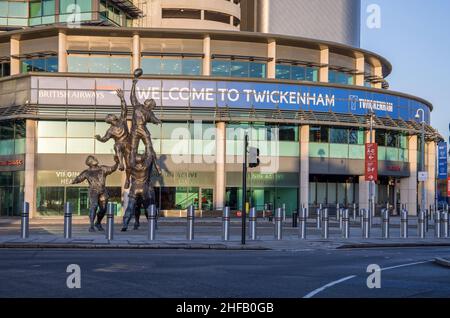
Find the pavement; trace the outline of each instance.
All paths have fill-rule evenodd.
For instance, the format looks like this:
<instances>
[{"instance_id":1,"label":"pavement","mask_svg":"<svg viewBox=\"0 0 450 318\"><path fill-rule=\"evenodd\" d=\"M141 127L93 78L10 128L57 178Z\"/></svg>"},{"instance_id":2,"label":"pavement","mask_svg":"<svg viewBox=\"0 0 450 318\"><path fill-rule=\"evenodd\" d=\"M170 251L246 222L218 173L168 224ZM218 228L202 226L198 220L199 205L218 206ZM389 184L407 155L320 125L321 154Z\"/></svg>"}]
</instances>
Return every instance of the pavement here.
<instances>
[{"instance_id":1,"label":"pavement","mask_svg":"<svg viewBox=\"0 0 450 318\"><path fill-rule=\"evenodd\" d=\"M450 238L435 238L432 222L425 239L420 239L417 235L416 220L411 218L409 228L409 239L400 238L399 218L391 218L390 239L382 239L379 217L374 220L370 239L363 239L359 221L351 221L350 239L343 239L339 227L339 223L334 220L330 222L330 234L328 239L323 239L313 219L308 220L307 240L300 240L298 236L299 228L293 228L291 222L287 221L283 224L283 237L281 241L276 240L274 236L274 224L266 220L258 220L257 233L257 240L253 241L247 238L245 246L241 244L241 225L239 219L233 219L230 228L230 240L225 242L221 239L222 227L221 219L196 219L194 240L190 241L186 239L186 220L177 218L169 219L163 218L158 221L158 227L155 240L150 242L147 238L147 222L142 220L140 230L133 230L131 225L130 230L124 233L120 231L121 226L117 217L114 229L114 240L107 240L104 232L89 233L87 229L88 225L86 217L73 218L72 239L64 239L62 218L42 218L30 220L30 236L26 239L20 239L20 218L0 219L0 248L48 248L103 249L176 249L253 250L266 250L283 251L349 249L423 247L450 247Z\"/></svg>"}]
</instances>

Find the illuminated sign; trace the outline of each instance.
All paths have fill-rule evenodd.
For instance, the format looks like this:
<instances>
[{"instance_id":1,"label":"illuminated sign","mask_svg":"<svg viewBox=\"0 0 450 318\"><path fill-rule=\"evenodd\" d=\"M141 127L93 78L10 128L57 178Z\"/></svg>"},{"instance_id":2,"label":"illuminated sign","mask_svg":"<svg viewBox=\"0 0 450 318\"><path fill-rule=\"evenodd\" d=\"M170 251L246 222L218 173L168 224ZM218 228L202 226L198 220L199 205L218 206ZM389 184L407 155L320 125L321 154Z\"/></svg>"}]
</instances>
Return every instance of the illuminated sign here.
<instances>
[{"instance_id":1,"label":"illuminated sign","mask_svg":"<svg viewBox=\"0 0 450 318\"><path fill-rule=\"evenodd\" d=\"M346 88L300 84L302 85L259 82L249 82L186 80L165 80L143 79L138 82L137 93L138 99L143 100L153 98L159 107L196 107L222 108L226 107L242 109L275 109L297 111L332 112L345 114L366 115L371 108L378 117L389 117L393 119L413 120L419 108L424 111L426 123L430 123L430 111L427 105L411 98L401 97L387 91L380 93L352 87ZM132 81L128 79L106 79L98 78L94 79L70 77L61 78L43 77L37 77L32 82L31 103L41 104L62 105L119 106L119 100L114 92L116 88L124 89L128 98L131 87Z\"/></svg>"},{"instance_id":2,"label":"illuminated sign","mask_svg":"<svg viewBox=\"0 0 450 318\"><path fill-rule=\"evenodd\" d=\"M24 162L23 160L17 159L18 160L14 160L0 161L0 166L6 166L15 167L22 166Z\"/></svg>"}]
</instances>

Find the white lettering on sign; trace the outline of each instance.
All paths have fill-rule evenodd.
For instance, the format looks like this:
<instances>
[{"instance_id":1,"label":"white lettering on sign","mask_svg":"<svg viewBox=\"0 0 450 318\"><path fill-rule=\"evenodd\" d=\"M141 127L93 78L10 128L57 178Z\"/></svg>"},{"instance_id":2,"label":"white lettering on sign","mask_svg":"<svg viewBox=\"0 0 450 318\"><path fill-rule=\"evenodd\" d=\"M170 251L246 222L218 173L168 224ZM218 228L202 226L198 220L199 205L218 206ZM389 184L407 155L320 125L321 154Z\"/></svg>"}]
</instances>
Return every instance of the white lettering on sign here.
<instances>
[{"instance_id":1,"label":"white lettering on sign","mask_svg":"<svg viewBox=\"0 0 450 318\"><path fill-rule=\"evenodd\" d=\"M369 109L376 110L380 111L393 112L394 107L393 103L382 101L363 99L359 99L360 107L362 109Z\"/></svg>"}]
</instances>

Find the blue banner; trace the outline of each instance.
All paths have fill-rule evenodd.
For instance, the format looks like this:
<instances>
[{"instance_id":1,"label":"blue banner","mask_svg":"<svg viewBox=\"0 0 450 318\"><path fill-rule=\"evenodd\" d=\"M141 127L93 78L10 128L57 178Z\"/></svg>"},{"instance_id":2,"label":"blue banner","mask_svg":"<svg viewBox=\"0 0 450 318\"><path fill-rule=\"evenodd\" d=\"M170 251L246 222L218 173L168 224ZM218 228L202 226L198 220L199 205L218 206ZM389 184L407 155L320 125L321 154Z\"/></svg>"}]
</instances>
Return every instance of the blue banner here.
<instances>
[{"instance_id":1,"label":"blue banner","mask_svg":"<svg viewBox=\"0 0 450 318\"><path fill-rule=\"evenodd\" d=\"M448 150L447 143L445 142L440 142L438 145L438 179L443 180L447 180L448 170L448 165L447 161L448 159L448 155L447 148Z\"/></svg>"}]
</instances>

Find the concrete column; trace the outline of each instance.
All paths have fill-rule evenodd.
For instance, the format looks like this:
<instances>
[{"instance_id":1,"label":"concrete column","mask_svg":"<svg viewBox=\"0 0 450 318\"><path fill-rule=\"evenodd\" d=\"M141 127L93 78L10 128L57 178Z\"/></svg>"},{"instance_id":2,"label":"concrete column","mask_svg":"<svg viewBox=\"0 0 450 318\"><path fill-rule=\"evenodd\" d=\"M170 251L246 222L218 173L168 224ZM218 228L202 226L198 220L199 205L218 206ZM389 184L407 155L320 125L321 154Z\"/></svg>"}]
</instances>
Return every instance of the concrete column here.
<instances>
[{"instance_id":1,"label":"concrete column","mask_svg":"<svg viewBox=\"0 0 450 318\"><path fill-rule=\"evenodd\" d=\"M272 59L268 62L267 69L267 78L270 79L275 79L276 77L276 47L277 45L275 40L274 39L270 39L268 43L267 50L268 48L267 55L269 59Z\"/></svg>"},{"instance_id":2,"label":"concrete column","mask_svg":"<svg viewBox=\"0 0 450 318\"><path fill-rule=\"evenodd\" d=\"M18 56L20 53L20 41L19 39L15 37L11 37L10 42L10 53L11 57L10 62L10 74L13 75L20 74L20 61L19 59L14 57L14 56Z\"/></svg>"},{"instance_id":3,"label":"concrete column","mask_svg":"<svg viewBox=\"0 0 450 318\"><path fill-rule=\"evenodd\" d=\"M310 125L299 126L300 134L300 157L299 190L299 209L304 205L308 206L309 202L309 135Z\"/></svg>"},{"instance_id":4,"label":"concrete column","mask_svg":"<svg viewBox=\"0 0 450 318\"><path fill-rule=\"evenodd\" d=\"M414 135L409 137L408 146L408 158L410 165L410 177L401 179L400 186L400 196L401 204L406 204L409 215L417 215L417 193L418 189L417 180L418 164L417 160L417 156L418 136Z\"/></svg>"},{"instance_id":5,"label":"concrete column","mask_svg":"<svg viewBox=\"0 0 450 318\"><path fill-rule=\"evenodd\" d=\"M36 166L37 160L36 155L37 145L37 121L26 119L26 138L25 161L25 171L24 200L29 203L30 207L30 217L34 217L37 215L36 198Z\"/></svg>"},{"instance_id":6,"label":"concrete column","mask_svg":"<svg viewBox=\"0 0 450 318\"><path fill-rule=\"evenodd\" d=\"M358 205L359 203L359 209L364 209L368 210L369 208L368 195L369 197L369 182L365 181L365 176L359 176L359 184L358 188L359 196L359 200Z\"/></svg>"},{"instance_id":7,"label":"concrete column","mask_svg":"<svg viewBox=\"0 0 450 318\"><path fill-rule=\"evenodd\" d=\"M60 31L58 34L58 72L66 72L68 71L67 58L67 37L65 33Z\"/></svg>"},{"instance_id":8,"label":"concrete column","mask_svg":"<svg viewBox=\"0 0 450 318\"><path fill-rule=\"evenodd\" d=\"M436 142L429 142L427 144L425 156L426 160L426 170L428 173L428 178L425 184L426 192L426 198L427 206L431 205L431 204L435 205L435 196L436 174L436 155L437 157L436 148L437 147Z\"/></svg>"},{"instance_id":9,"label":"concrete column","mask_svg":"<svg viewBox=\"0 0 450 318\"><path fill-rule=\"evenodd\" d=\"M135 34L133 35L132 54L132 71L136 70L134 69L140 68L141 51L140 46L140 38L139 34Z\"/></svg>"},{"instance_id":10,"label":"concrete column","mask_svg":"<svg viewBox=\"0 0 450 318\"><path fill-rule=\"evenodd\" d=\"M210 76L211 74L211 39L209 35L206 35L203 39L203 52L204 56L203 61L203 76Z\"/></svg>"},{"instance_id":11,"label":"concrete column","mask_svg":"<svg viewBox=\"0 0 450 318\"><path fill-rule=\"evenodd\" d=\"M374 75L381 79L382 78L383 78L382 66L377 66L373 68L374 72ZM382 83L380 82L376 82L378 83L374 83L373 86L374 88L378 88L381 89L382 87Z\"/></svg>"},{"instance_id":12,"label":"concrete column","mask_svg":"<svg viewBox=\"0 0 450 318\"><path fill-rule=\"evenodd\" d=\"M355 76L355 85L360 86L364 86L365 83L364 78L365 66L365 62L364 55L360 54L362 55L358 55L355 59L355 69L357 72L357 74Z\"/></svg>"},{"instance_id":13,"label":"concrete column","mask_svg":"<svg viewBox=\"0 0 450 318\"><path fill-rule=\"evenodd\" d=\"M221 210L225 207L226 175L225 171L226 149L226 126L225 122L217 122L216 125L216 175L215 200L215 210Z\"/></svg>"},{"instance_id":14,"label":"concrete column","mask_svg":"<svg viewBox=\"0 0 450 318\"><path fill-rule=\"evenodd\" d=\"M329 48L327 47L321 47L320 51L319 62L322 65L319 70L319 81L321 82L328 83L329 81Z\"/></svg>"}]
</instances>

